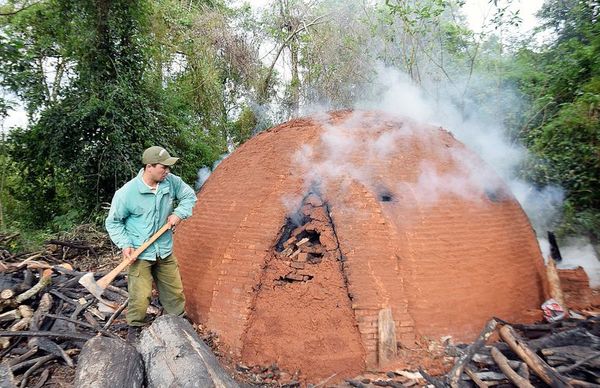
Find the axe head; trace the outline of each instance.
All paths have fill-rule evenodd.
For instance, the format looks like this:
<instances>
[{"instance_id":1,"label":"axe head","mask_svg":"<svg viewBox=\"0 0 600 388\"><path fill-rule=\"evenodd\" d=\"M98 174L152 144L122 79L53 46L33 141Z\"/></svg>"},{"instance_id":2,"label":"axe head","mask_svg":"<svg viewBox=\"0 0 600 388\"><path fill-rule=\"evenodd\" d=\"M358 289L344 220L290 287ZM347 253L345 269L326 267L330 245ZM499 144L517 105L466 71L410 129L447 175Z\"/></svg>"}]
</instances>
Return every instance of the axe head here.
<instances>
[{"instance_id":1,"label":"axe head","mask_svg":"<svg viewBox=\"0 0 600 388\"><path fill-rule=\"evenodd\" d=\"M105 289L98 285L94 278L94 273L87 273L80 278L79 283L83 286L93 295L98 299L102 301L102 295Z\"/></svg>"}]
</instances>

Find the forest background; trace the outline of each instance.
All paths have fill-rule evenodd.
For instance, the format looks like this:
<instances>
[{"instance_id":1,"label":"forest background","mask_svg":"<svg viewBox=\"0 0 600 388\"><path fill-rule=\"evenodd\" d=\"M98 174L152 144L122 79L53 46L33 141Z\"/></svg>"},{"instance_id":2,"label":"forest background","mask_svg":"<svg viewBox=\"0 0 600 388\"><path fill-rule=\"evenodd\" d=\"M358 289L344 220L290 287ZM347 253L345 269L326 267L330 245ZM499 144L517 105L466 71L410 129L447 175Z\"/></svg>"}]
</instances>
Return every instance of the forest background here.
<instances>
[{"instance_id":1,"label":"forest background","mask_svg":"<svg viewBox=\"0 0 600 388\"><path fill-rule=\"evenodd\" d=\"M511 168L511 176L526 182L534 192L545 193L546 188L557 188L560 209L542 227L557 230L560 236L583 235L597 247L600 235L600 2L588 0L546 0L537 16L543 24L526 35L508 39L508 31L521 21L511 9L512 0L489 0L493 10L480 32L468 28L461 0L388 0L384 1L284 0L272 1L257 11L247 4L217 0L11 0L0 2L0 85L6 92L0 100L0 115L6 117L18 100L29 115L27 125L2 132L0 143L0 233L20 232L21 238L13 242L23 247L38 243L48 235L84 223L102 223L113 192L140 169L139 157L144 148L158 143L186 160L173 171L194 185L200 166L212 166L224 155L260 131L312 111L365 106L382 94L382 74L415 88L436 110L449 105L464 123L476 117L493 117L504 141L528 151ZM490 128L484 124L477 129L483 133ZM544 194L532 201L549 200Z\"/></svg>"}]
</instances>

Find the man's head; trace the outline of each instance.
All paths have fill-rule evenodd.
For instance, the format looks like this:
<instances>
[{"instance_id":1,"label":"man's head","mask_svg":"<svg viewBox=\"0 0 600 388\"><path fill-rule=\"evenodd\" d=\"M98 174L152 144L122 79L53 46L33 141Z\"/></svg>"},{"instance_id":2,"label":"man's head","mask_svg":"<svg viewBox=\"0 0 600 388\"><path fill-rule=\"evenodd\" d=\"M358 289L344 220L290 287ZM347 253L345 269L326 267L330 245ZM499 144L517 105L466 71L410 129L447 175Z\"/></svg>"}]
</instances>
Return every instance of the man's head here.
<instances>
[{"instance_id":1,"label":"man's head","mask_svg":"<svg viewBox=\"0 0 600 388\"><path fill-rule=\"evenodd\" d=\"M145 150L142 156L142 162L144 165L144 175L148 177L153 182L160 182L164 180L168 174L172 165L173 165L180 159L175 157L171 157L169 153L163 148L156 145Z\"/></svg>"},{"instance_id":2,"label":"man's head","mask_svg":"<svg viewBox=\"0 0 600 388\"><path fill-rule=\"evenodd\" d=\"M142 162L144 165L161 163L166 166L172 166L180 159L175 157L171 157L169 153L163 148L159 146L152 146L145 150L142 156Z\"/></svg>"}]
</instances>

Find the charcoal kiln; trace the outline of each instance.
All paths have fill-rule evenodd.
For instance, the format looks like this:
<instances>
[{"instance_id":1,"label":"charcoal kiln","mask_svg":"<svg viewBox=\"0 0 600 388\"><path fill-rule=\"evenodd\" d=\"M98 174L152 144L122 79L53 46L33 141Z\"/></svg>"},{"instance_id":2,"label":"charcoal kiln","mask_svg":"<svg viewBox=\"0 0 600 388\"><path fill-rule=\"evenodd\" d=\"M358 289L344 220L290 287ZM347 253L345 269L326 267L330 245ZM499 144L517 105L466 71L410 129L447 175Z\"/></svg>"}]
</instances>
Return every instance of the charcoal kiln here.
<instances>
[{"instance_id":1,"label":"charcoal kiln","mask_svg":"<svg viewBox=\"0 0 600 388\"><path fill-rule=\"evenodd\" d=\"M449 335L456 341L472 341L492 315L510 321L528 322L543 300L543 262L536 238L525 214L504 183L483 162L445 130L377 112L338 111L313 117L293 120L255 136L224 160L200 190L193 217L179 227L175 236L175 252L179 260L190 317L217 333L232 357L248 365L276 364L283 369L298 371L309 381L315 382L335 374L337 379L353 376L382 365L382 317L388 316L399 349L415 349L426 339L436 340Z\"/></svg>"}]
</instances>

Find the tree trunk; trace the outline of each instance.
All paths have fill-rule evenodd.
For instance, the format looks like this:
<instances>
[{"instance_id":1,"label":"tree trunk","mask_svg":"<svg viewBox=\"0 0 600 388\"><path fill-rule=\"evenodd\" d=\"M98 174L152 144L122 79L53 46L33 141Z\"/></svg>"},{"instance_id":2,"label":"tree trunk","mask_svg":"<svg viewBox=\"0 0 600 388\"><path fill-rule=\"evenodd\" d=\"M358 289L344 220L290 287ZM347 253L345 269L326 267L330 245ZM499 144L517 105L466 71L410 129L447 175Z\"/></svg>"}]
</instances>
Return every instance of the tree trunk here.
<instances>
[{"instance_id":1,"label":"tree trunk","mask_svg":"<svg viewBox=\"0 0 600 388\"><path fill-rule=\"evenodd\" d=\"M104 337L96 337L89 340L84 346L79 357L75 378L75 387L109 388L120 387L142 387L144 374L142 359L140 355L133 347L121 340Z\"/></svg>"},{"instance_id":2,"label":"tree trunk","mask_svg":"<svg viewBox=\"0 0 600 388\"><path fill-rule=\"evenodd\" d=\"M137 348L142 355L146 372L146 383L148 388L159 387L179 387L183 388L200 387L231 388L238 387L237 383L222 369L209 347L200 339L192 327L185 319L167 314L156 319L150 327L142 332L139 344Z\"/></svg>"}]
</instances>

